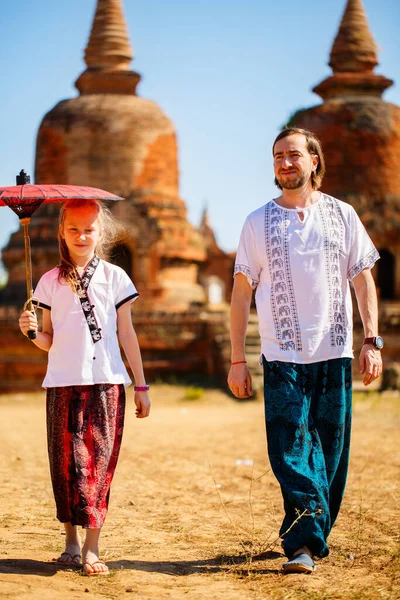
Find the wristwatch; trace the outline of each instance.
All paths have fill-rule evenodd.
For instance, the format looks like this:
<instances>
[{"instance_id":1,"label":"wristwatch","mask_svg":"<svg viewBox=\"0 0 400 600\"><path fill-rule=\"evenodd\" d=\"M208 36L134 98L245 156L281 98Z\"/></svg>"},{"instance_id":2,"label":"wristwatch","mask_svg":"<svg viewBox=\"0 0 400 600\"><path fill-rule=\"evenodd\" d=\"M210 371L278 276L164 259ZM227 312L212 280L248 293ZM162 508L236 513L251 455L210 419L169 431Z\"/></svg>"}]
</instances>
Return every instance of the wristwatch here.
<instances>
[{"instance_id":1,"label":"wristwatch","mask_svg":"<svg viewBox=\"0 0 400 600\"><path fill-rule=\"evenodd\" d=\"M374 337L369 337L364 339L363 345L368 344L372 344L376 349L381 350L384 346L384 341L382 337L381 336L378 336Z\"/></svg>"}]
</instances>

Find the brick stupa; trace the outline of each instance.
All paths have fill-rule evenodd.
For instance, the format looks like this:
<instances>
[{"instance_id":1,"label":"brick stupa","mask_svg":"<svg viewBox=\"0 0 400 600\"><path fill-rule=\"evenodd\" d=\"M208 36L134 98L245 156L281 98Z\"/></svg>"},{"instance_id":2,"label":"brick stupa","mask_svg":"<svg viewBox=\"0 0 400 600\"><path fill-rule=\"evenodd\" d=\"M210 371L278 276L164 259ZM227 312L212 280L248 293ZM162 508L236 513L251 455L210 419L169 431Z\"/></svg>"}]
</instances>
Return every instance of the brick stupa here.
<instances>
[{"instance_id":1,"label":"brick stupa","mask_svg":"<svg viewBox=\"0 0 400 600\"><path fill-rule=\"evenodd\" d=\"M35 182L84 185L103 188L127 199L111 208L127 228L125 238L111 253L111 258L129 272L141 293L140 309L186 311L191 304L205 302L204 288L198 284L198 267L206 261L205 243L200 234L187 220L185 203L179 196L179 179L176 134L172 123L156 103L137 96L136 91L141 76L129 68L133 55L120 0L98 0L89 41L85 53L86 70L77 79L76 86L80 93L78 97L60 102L43 117L37 136ZM47 205L38 210L31 225L34 264L33 277L36 282L42 273L58 263L58 254L56 238L58 205ZM12 237L8 246L3 252L3 260L9 272L8 294L17 302L22 291L23 274L17 248L22 252L21 235L20 231Z\"/></svg>"},{"instance_id":2,"label":"brick stupa","mask_svg":"<svg viewBox=\"0 0 400 600\"><path fill-rule=\"evenodd\" d=\"M313 89L323 100L322 104L296 113L290 123L316 132L322 141L328 169L323 182L324 191L349 202L354 206L381 253L376 272L381 298L391 300L400 299L400 260L396 259L400 253L400 107L383 100L382 93L394 82L374 72L377 65L377 47L369 28L365 11L361 0L348 0L337 35L333 44L329 63L334 73Z\"/></svg>"},{"instance_id":3,"label":"brick stupa","mask_svg":"<svg viewBox=\"0 0 400 600\"><path fill-rule=\"evenodd\" d=\"M133 55L123 14L121 0L98 0L89 41L85 53L86 69L75 82L80 96L59 102L42 120L37 137L35 183L77 184L102 188L126 198L109 206L125 227L124 237L111 249L109 258L127 271L140 293L140 300L134 304L132 313L140 343L147 376L185 372L216 374L224 372L229 361L226 328L226 300L231 292L233 257L209 245L203 231L195 229L187 220L185 204L179 195L179 179L176 135L173 124L155 102L138 97L135 91L141 77L129 68ZM9 276L8 286L0 293L0 319L6 345L0 352L0 390L31 389L40 385L45 369L46 355L25 341L17 327L17 317L25 300L23 235L19 230L12 235L2 254ZM44 272L54 267L59 261L57 235L59 205L43 205L35 214L30 227L32 243L34 284ZM217 284L223 292L221 307L211 307L208 302L210 286Z\"/></svg>"},{"instance_id":4,"label":"brick stupa","mask_svg":"<svg viewBox=\"0 0 400 600\"><path fill-rule=\"evenodd\" d=\"M373 271L380 300L380 333L385 337L384 361L386 366L392 361L399 361L400 353L400 126L400 107L383 100L382 93L394 83L385 77L374 72L378 64L376 44L369 28L365 11L361 0L348 0L331 52L329 64L334 73L313 89L323 100L323 104L295 113L289 124L313 130L322 141L327 167L322 187L324 191L353 205L378 249L381 257ZM355 353L360 349L364 335L357 309L355 312ZM355 375L359 377L355 360Z\"/></svg>"}]
</instances>

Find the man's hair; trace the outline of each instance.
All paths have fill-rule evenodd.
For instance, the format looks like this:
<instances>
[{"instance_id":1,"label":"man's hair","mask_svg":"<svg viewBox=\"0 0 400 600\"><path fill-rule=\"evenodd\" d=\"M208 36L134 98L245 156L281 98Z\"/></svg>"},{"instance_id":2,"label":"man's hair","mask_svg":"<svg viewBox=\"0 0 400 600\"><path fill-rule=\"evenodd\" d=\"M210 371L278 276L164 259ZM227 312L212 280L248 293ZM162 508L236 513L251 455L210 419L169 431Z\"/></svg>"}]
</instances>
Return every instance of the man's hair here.
<instances>
[{"instance_id":1,"label":"man's hair","mask_svg":"<svg viewBox=\"0 0 400 600\"><path fill-rule=\"evenodd\" d=\"M325 161L320 141L315 134L308 130L294 127L285 127L278 135L274 141L272 149L272 153L274 154L274 149L277 142L282 139L291 135L300 134L306 138L308 152L312 155L316 155L318 158L318 164L316 170L312 172L311 177L312 188L317 191L320 187L325 173ZM280 190L282 187L275 177L275 183Z\"/></svg>"}]
</instances>

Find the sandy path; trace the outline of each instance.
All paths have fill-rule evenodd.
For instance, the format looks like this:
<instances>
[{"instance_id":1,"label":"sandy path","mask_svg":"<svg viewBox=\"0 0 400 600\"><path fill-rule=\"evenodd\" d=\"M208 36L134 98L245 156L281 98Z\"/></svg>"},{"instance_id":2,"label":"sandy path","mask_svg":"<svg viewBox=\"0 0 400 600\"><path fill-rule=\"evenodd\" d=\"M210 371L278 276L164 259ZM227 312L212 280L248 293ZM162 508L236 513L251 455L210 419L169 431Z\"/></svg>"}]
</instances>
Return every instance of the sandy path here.
<instances>
[{"instance_id":1,"label":"sandy path","mask_svg":"<svg viewBox=\"0 0 400 600\"><path fill-rule=\"evenodd\" d=\"M400 422L400 399L374 395L356 405L350 477L342 512L330 538L331 554L311 577L297 575L284 578L279 572L283 559L279 544L274 544L281 517L281 501L279 489L269 469L266 453L262 404L258 402L238 404L217 391L209 391L198 401L184 401L185 388L152 386L153 412L150 419L137 421L131 405L128 411L122 451L112 490L109 514L102 538L103 553L113 573L107 578L87 578L79 572L60 570L49 562L63 546L62 530L55 518L46 454L43 397L39 395L0 397L0 421L3 425L0 447L2 459L0 465L0 598L16 599L114 598L161 599L217 599L232 600L257 598L326 600L348 598L357 599L400 598L400 568L399 519L400 459L397 442ZM262 560L247 561L243 558L244 550L265 551ZM254 467L235 461L253 459ZM224 503L222 508L217 489Z\"/></svg>"}]
</instances>

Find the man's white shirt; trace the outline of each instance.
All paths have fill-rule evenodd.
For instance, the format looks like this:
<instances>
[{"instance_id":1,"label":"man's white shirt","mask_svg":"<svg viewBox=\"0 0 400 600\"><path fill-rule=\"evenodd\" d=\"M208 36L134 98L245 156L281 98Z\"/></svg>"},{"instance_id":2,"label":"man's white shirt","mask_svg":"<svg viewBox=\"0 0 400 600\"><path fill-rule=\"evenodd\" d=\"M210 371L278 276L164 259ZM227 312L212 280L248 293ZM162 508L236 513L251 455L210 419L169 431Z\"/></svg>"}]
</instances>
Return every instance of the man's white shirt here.
<instances>
[{"instance_id":1,"label":"man's white shirt","mask_svg":"<svg viewBox=\"0 0 400 600\"><path fill-rule=\"evenodd\" d=\"M243 227L236 258L234 274L241 273L245 275L255 293L262 353L268 361L280 361L298 363L310 363L336 358L353 357L352 342L352 302L349 282L365 269L371 269L379 255L354 209L349 204L322 193L319 199L311 206L300 209L289 209L281 207L273 200L250 214L247 218ZM298 212L303 212L303 221L299 216Z\"/></svg>"}]
</instances>

